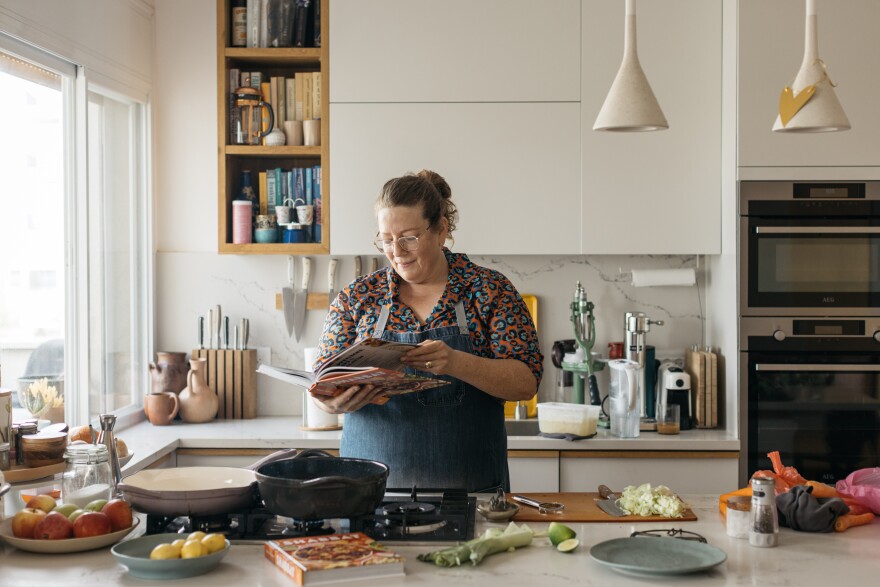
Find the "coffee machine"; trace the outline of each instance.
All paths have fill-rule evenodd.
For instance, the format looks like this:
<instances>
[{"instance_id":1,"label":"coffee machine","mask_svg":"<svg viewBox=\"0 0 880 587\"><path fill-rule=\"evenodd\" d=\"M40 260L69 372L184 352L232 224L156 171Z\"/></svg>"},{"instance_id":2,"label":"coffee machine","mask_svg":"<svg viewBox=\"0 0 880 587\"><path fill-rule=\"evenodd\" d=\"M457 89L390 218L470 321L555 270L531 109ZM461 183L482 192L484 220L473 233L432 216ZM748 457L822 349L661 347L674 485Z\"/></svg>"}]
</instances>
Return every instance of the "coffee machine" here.
<instances>
[{"instance_id":1,"label":"coffee machine","mask_svg":"<svg viewBox=\"0 0 880 587\"><path fill-rule=\"evenodd\" d=\"M663 375L657 405L657 409L662 412L667 405L679 405L680 425L680 430L690 430L693 426L693 410L691 398L691 384L690 375L679 367L670 367Z\"/></svg>"},{"instance_id":2,"label":"coffee machine","mask_svg":"<svg viewBox=\"0 0 880 587\"><path fill-rule=\"evenodd\" d=\"M654 387L654 374L656 373L653 347L647 346L646 336L651 324L661 326L665 323L659 320L651 320L644 312L626 312L625 317L625 333L624 346L625 358L637 362L641 366L644 379L641 389L640 406L641 430L656 430Z\"/></svg>"}]
</instances>

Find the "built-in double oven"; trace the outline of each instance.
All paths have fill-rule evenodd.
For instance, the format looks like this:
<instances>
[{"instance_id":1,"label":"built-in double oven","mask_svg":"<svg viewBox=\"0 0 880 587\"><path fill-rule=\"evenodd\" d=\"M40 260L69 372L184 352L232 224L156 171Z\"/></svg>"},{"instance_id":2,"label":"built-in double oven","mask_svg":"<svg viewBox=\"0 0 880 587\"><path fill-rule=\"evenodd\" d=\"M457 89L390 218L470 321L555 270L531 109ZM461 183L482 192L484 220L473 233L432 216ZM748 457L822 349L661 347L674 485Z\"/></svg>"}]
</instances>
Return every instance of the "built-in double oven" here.
<instances>
[{"instance_id":1,"label":"built-in double oven","mask_svg":"<svg viewBox=\"0 0 880 587\"><path fill-rule=\"evenodd\" d=\"M767 453L779 450L786 465L794 466L807 478L833 483L858 468L879 466L880 442L880 182L823 182L745 181L740 183L740 358L741 438L748 455L741 460L741 480L747 479L755 470L771 468Z\"/></svg>"}]
</instances>

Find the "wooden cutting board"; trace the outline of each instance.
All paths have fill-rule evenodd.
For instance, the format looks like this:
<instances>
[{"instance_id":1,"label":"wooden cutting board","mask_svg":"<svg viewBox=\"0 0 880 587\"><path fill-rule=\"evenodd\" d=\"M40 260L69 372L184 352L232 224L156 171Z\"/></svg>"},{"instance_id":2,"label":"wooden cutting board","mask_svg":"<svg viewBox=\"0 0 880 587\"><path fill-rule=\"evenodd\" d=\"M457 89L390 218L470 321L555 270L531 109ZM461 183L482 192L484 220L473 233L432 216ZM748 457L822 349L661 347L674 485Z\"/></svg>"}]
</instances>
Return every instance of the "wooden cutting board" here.
<instances>
[{"instance_id":1,"label":"wooden cutting board","mask_svg":"<svg viewBox=\"0 0 880 587\"><path fill-rule=\"evenodd\" d=\"M564 504L565 508L562 512L555 514L540 514L537 509L518 503L520 510L512 519L516 522L550 522L554 521L569 522L605 523L610 522L623 523L669 521L677 522L696 521L697 517L691 509L686 509L682 518L671 518L660 516L650 516L646 517L635 515L616 517L609 515L599 508L595 501L598 497L598 492L588 492L582 493L570 492L568 493L515 493L529 498L545 502L558 502Z\"/></svg>"}]
</instances>

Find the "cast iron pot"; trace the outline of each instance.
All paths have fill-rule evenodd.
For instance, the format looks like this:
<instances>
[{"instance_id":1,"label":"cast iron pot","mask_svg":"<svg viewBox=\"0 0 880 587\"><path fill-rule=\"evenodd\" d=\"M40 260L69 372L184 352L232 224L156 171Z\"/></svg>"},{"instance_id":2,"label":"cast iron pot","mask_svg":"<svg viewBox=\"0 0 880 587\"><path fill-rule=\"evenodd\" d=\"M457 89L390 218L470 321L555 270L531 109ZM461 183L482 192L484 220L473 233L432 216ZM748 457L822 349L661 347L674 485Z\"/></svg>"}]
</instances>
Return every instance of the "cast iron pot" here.
<instances>
[{"instance_id":1,"label":"cast iron pot","mask_svg":"<svg viewBox=\"0 0 880 587\"><path fill-rule=\"evenodd\" d=\"M255 470L258 488L267 508L273 513L301 520L312 520L348 517L373 513L381 503L384 496L389 469L384 463L362 459L334 457L322 451L308 450L300 452L293 457L262 464Z\"/></svg>"}]
</instances>

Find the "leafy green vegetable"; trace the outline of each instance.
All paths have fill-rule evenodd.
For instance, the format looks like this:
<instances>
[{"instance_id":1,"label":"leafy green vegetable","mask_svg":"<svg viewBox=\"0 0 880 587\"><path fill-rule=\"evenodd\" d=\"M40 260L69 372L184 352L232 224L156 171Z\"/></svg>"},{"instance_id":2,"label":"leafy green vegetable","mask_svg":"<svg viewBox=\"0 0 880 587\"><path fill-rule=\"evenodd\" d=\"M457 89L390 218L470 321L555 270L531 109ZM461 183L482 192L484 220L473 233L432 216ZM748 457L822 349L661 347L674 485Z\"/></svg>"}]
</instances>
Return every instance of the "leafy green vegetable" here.
<instances>
[{"instance_id":1,"label":"leafy green vegetable","mask_svg":"<svg viewBox=\"0 0 880 587\"><path fill-rule=\"evenodd\" d=\"M638 487L632 486L626 487L617 501L618 505L628 513L643 516L660 515L666 517L683 517L686 506L668 487L661 485L652 488L651 484L643 484Z\"/></svg>"},{"instance_id":2,"label":"leafy green vegetable","mask_svg":"<svg viewBox=\"0 0 880 587\"><path fill-rule=\"evenodd\" d=\"M425 562L433 562L438 566L448 567L460 565L464 562L470 561L475 566L487 556L505 551L511 551L517 548L527 546L531 543L535 533L525 524L519 526L512 522L503 531L498 528L489 528L478 538L456 546L433 552L418 555L418 559Z\"/></svg>"}]
</instances>

